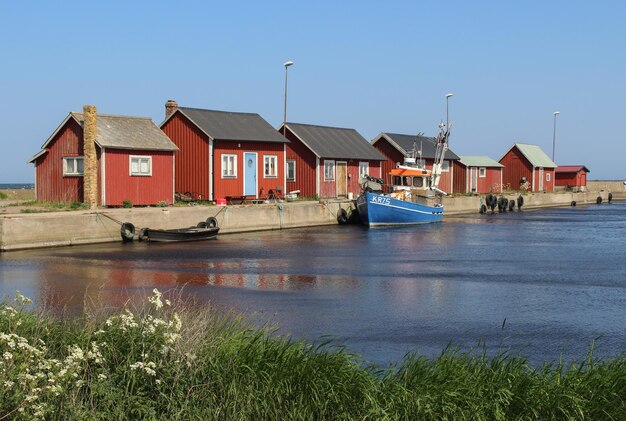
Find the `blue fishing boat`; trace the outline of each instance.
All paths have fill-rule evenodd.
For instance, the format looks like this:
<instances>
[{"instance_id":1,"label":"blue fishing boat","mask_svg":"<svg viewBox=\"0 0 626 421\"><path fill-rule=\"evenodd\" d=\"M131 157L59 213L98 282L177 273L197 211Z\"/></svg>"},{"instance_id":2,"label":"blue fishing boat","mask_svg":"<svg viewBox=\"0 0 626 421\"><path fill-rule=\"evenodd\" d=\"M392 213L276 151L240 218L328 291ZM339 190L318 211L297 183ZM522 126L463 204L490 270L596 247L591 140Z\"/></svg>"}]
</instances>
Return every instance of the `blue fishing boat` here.
<instances>
[{"instance_id":1,"label":"blue fishing boat","mask_svg":"<svg viewBox=\"0 0 626 421\"><path fill-rule=\"evenodd\" d=\"M443 220L444 209L442 201L446 193L437 187L441 176L442 166L448 141L449 133L445 125L441 123L439 135L435 138L436 146L435 159L431 170L427 169L417 158L417 149L416 144L403 165L399 165L389 173L391 181L390 185L385 184L384 180L367 176L359 180L363 191L357 198L356 205L362 223L369 226L418 224L439 222Z\"/></svg>"}]
</instances>

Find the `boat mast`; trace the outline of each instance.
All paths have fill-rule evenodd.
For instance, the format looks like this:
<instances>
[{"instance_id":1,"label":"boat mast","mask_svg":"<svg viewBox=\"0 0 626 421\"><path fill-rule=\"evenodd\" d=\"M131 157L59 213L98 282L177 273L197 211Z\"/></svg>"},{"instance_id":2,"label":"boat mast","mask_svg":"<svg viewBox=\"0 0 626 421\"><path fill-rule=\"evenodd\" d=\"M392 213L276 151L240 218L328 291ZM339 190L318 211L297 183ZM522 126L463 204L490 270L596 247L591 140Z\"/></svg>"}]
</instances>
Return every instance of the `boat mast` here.
<instances>
[{"instance_id":1,"label":"boat mast","mask_svg":"<svg viewBox=\"0 0 626 421\"><path fill-rule=\"evenodd\" d=\"M449 129L443 121L439 126L439 133L435 139L436 149L432 172L431 173L431 189L436 189L440 180L445 153L448 148Z\"/></svg>"}]
</instances>

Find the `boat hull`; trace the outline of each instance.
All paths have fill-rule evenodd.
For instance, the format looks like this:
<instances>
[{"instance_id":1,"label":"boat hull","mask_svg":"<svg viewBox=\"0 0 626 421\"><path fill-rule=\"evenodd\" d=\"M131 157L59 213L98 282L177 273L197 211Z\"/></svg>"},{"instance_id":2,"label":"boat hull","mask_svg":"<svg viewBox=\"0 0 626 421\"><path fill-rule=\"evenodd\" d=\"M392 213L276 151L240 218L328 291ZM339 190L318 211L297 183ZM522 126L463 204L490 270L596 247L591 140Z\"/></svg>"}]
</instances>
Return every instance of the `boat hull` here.
<instances>
[{"instance_id":1,"label":"boat hull","mask_svg":"<svg viewBox=\"0 0 626 421\"><path fill-rule=\"evenodd\" d=\"M219 228L215 227L213 228L191 227L190 228L163 230L146 228L142 233L146 240L152 242L173 242L194 241L207 240L215 238L219 232Z\"/></svg>"},{"instance_id":2,"label":"boat hull","mask_svg":"<svg viewBox=\"0 0 626 421\"><path fill-rule=\"evenodd\" d=\"M400 200L387 196L364 191L357 199L357 207L362 223L369 226L400 225L406 225L442 222L444 209L443 206L432 206Z\"/></svg>"}]
</instances>

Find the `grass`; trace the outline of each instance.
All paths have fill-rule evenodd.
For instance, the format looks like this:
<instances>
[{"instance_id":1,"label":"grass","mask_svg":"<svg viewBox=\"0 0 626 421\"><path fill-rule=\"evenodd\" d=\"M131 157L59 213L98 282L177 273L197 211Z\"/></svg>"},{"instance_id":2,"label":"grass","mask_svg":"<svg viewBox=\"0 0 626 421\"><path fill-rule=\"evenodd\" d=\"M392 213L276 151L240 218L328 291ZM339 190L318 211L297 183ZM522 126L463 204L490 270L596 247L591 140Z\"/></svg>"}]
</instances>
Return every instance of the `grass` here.
<instances>
[{"instance_id":1,"label":"grass","mask_svg":"<svg viewBox=\"0 0 626 421\"><path fill-rule=\"evenodd\" d=\"M101 313L75 318L55 318L38 311L27 310L30 301L18 294L13 302L0 305L0 384L0 419L235 419L298 419L447 420L622 419L626 411L626 360L623 356L610 360L596 361L591 354L583 362L568 365L558 362L533 370L522 357L503 354L489 358L483 353L462 353L452 348L445 349L437 359L410 354L393 369L369 366L357 356L330 342L313 345L274 335L271 330L251 328L245 321L234 315L219 316L210 310L184 309L175 311L156 289L147 307L133 311L125 309L114 314Z\"/></svg>"},{"instance_id":2,"label":"grass","mask_svg":"<svg viewBox=\"0 0 626 421\"><path fill-rule=\"evenodd\" d=\"M0 200L4 200L8 198L7 194L3 192L0 192Z\"/></svg>"}]
</instances>

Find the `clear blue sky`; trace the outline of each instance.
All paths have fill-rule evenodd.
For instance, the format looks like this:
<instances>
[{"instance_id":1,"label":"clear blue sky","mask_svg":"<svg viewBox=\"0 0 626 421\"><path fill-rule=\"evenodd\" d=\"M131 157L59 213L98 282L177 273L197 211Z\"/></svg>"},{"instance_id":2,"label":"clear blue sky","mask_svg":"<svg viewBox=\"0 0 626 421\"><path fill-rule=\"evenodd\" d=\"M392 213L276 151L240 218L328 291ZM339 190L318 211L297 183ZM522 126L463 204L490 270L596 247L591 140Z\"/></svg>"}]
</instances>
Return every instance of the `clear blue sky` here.
<instances>
[{"instance_id":1,"label":"clear blue sky","mask_svg":"<svg viewBox=\"0 0 626 421\"><path fill-rule=\"evenodd\" d=\"M451 91L450 118L453 123L451 147L457 154L485 154L498 160L515 141L536 144L552 155L553 111L559 111L556 134L556 164L584 164L591 170L590 179L626 179L626 24L626 1L548 1L505 2L501 1L310 1L306 2L266 1L165 2L157 1L0 2L0 183L33 182L33 166L27 162L70 111L81 111L83 104L93 104L103 113L151 117L158 125L163 119L165 100L174 98L182 106L258 113L276 127L282 122L285 60L296 62L289 70L288 121L356 128L368 141L381 131L435 135L438 123L445 119L445 94Z\"/></svg>"}]
</instances>

